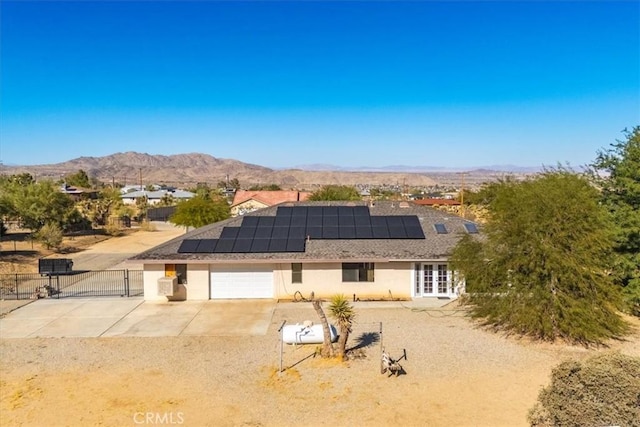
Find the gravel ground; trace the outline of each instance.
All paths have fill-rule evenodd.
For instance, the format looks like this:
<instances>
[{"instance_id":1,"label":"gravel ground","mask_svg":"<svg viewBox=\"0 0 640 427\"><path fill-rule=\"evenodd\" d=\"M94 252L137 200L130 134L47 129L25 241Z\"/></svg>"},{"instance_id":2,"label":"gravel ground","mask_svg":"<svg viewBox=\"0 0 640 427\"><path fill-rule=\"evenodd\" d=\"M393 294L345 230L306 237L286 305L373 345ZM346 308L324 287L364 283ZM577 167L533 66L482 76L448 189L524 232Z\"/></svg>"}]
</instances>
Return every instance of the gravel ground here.
<instances>
[{"instance_id":1,"label":"gravel ground","mask_svg":"<svg viewBox=\"0 0 640 427\"><path fill-rule=\"evenodd\" d=\"M212 426L389 425L505 426L526 425L526 413L534 403L540 387L546 384L552 367L567 358L581 358L602 350L589 350L579 347L530 342L503 337L474 327L454 305L441 310L421 310L372 308L357 310L357 321L348 346L358 346L366 357L342 363L313 357L316 346L284 346L284 373L278 374L280 348L277 330L283 320L292 323L318 319L309 303L278 304L267 335L246 337L193 337L0 340L0 409L2 425L34 425L43 426L172 424ZM380 375L380 321L383 325L383 344L391 355L398 358L406 348L407 360L400 361L407 374L396 377ZM627 341L611 343L613 349L640 356L640 339L637 334Z\"/></svg>"}]
</instances>

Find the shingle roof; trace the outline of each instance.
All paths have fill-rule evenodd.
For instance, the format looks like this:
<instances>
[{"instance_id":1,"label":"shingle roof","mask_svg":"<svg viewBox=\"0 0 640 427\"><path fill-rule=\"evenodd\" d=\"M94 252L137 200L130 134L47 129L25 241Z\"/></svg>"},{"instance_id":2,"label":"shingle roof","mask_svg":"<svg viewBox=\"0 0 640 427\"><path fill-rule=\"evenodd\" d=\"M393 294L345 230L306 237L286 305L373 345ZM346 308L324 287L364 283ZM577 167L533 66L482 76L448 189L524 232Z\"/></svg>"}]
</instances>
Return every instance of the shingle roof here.
<instances>
[{"instance_id":1,"label":"shingle roof","mask_svg":"<svg viewBox=\"0 0 640 427\"><path fill-rule=\"evenodd\" d=\"M337 239L331 240L313 239L307 240L305 252L257 253L178 253L178 249L185 239L218 239L224 227L240 227L244 217L238 217L201 227L131 258L137 261L161 261L165 260L178 261L214 262L283 261L332 261L345 260L362 261L387 260L419 260L442 259L447 257L462 235L467 233L463 224L470 222L460 217L432 208L401 202L379 201L369 207L371 216L395 216L417 215L425 235L425 239L373 239L361 240L351 239L347 240ZM285 203L249 213L244 216L275 216L278 206L367 206L367 202L300 202L296 203ZM448 234L438 234L433 226L437 223L445 224Z\"/></svg>"}]
</instances>

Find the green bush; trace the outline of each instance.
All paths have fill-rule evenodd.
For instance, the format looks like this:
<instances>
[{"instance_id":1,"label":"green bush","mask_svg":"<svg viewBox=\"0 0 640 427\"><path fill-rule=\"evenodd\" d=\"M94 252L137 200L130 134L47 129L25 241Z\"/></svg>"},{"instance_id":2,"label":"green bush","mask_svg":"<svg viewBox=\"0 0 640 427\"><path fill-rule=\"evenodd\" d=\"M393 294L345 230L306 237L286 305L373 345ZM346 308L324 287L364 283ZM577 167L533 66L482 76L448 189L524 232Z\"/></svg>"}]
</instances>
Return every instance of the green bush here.
<instances>
[{"instance_id":1,"label":"green bush","mask_svg":"<svg viewBox=\"0 0 640 427\"><path fill-rule=\"evenodd\" d=\"M640 426L640 358L613 352L591 357L583 362L573 361L565 361L552 370L551 384L540 392L537 404L529 411L528 420L532 426Z\"/></svg>"},{"instance_id":2,"label":"green bush","mask_svg":"<svg viewBox=\"0 0 640 427\"><path fill-rule=\"evenodd\" d=\"M63 232L61 228L55 223L46 223L35 235L36 240L40 242L48 249L58 249L61 247L63 239Z\"/></svg>"}]
</instances>

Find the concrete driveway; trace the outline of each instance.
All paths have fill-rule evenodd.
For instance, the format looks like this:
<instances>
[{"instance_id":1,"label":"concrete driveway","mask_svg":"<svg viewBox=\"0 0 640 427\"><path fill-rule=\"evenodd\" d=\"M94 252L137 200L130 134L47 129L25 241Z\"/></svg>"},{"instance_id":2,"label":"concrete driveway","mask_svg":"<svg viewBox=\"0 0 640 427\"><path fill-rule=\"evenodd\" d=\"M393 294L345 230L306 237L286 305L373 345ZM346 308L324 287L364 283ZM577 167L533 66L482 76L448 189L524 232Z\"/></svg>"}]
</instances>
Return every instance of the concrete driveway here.
<instances>
[{"instance_id":1,"label":"concrete driveway","mask_svg":"<svg viewBox=\"0 0 640 427\"><path fill-rule=\"evenodd\" d=\"M0 338L71 337L132 337L183 336L222 336L265 335L271 320L276 304L273 300L247 300L164 302L146 302L140 298L107 298L75 299L68 298L59 300L47 299L39 300L10 313L0 320Z\"/></svg>"}]
</instances>

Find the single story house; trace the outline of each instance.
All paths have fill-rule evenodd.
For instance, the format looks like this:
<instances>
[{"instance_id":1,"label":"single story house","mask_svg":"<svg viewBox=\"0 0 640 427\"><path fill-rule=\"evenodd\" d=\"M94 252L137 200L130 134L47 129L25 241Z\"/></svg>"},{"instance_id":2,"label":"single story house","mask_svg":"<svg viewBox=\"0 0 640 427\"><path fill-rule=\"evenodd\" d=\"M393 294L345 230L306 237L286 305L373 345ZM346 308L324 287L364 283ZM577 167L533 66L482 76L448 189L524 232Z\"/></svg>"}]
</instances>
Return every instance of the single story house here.
<instances>
[{"instance_id":1,"label":"single story house","mask_svg":"<svg viewBox=\"0 0 640 427\"><path fill-rule=\"evenodd\" d=\"M314 295L323 298L339 293L361 300L409 299L426 297L455 298L464 291L464 283L457 280L448 263L448 257L462 234L479 233L476 224L455 215L406 202L377 201L373 202L314 202L284 203L199 228L129 259L144 265L144 296L146 300L166 300L163 285L169 276L177 276L180 297L189 300L250 298L287 300Z\"/></svg>"},{"instance_id":2,"label":"single story house","mask_svg":"<svg viewBox=\"0 0 640 427\"><path fill-rule=\"evenodd\" d=\"M249 190L236 190L231 207L231 216L243 215L249 212L287 202L293 202L306 201L311 194L310 192L279 190L270 191L266 190L253 191Z\"/></svg>"},{"instance_id":3,"label":"single story house","mask_svg":"<svg viewBox=\"0 0 640 427\"><path fill-rule=\"evenodd\" d=\"M147 197L148 203L152 205L159 203L164 197L169 196L178 201L190 199L196 195L192 192L176 189L172 190L160 189L161 190L150 191L142 190L134 191L122 194L121 198L124 204L135 204L138 198Z\"/></svg>"}]
</instances>

